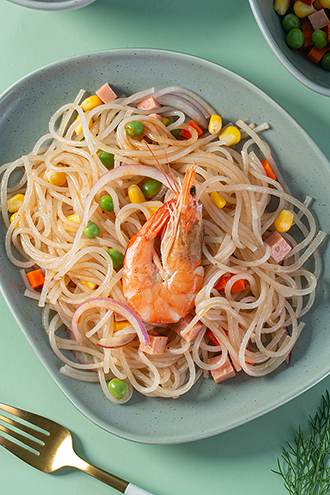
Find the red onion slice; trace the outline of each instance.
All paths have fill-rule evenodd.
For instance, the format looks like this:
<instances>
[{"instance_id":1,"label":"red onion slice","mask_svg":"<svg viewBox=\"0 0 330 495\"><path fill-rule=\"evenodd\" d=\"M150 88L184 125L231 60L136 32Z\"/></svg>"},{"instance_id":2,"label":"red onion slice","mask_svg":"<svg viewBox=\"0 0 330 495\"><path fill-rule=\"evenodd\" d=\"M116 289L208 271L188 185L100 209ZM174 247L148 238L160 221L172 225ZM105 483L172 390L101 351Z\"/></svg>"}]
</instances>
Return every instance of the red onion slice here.
<instances>
[{"instance_id":1,"label":"red onion slice","mask_svg":"<svg viewBox=\"0 0 330 495\"><path fill-rule=\"evenodd\" d=\"M87 197L83 206L85 213L82 221L82 225L81 230L83 229L83 226L87 224L88 220L89 209L93 199L96 194L106 185L116 180L123 178L123 177L136 176L150 177L157 180L163 184L168 187L168 179L161 171L154 167L145 165L133 165L125 164L111 170L104 175L94 184Z\"/></svg>"},{"instance_id":2,"label":"red onion slice","mask_svg":"<svg viewBox=\"0 0 330 495\"><path fill-rule=\"evenodd\" d=\"M134 340L136 336L136 331L131 327L117 331L113 336L109 338L101 338L96 345L103 348L110 349L122 347L126 345Z\"/></svg>"},{"instance_id":3,"label":"red onion slice","mask_svg":"<svg viewBox=\"0 0 330 495\"><path fill-rule=\"evenodd\" d=\"M102 341L103 339L96 344L99 347L106 349L113 349L122 347L128 344L134 340L136 336L135 332L134 335L127 335L123 337L118 337L116 336L110 339L107 339L108 343L103 343Z\"/></svg>"},{"instance_id":4,"label":"red onion slice","mask_svg":"<svg viewBox=\"0 0 330 495\"><path fill-rule=\"evenodd\" d=\"M78 321L81 315L90 308L102 308L110 310L123 315L129 322L135 330L140 342L147 345L149 343L150 339L144 324L140 318L125 304L119 302L109 298L89 298L77 308L72 319L72 331L77 341L82 341L82 337L78 328Z\"/></svg>"},{"instance_id":5,"label":"red onion slice","mask_svg":"<svg viewBox=\"0 0 330 495\"><path fill-rule=\"evenodd\" d=\"M182 87L176 86L172 86L174 87L169 87L159 90L153 95L157 99L162 96L170 94L179 96L183 97L194 104L194 106L197 106L203 114L205 118L209 118L212 114L216 113L213 107L207 103L204 99L194 92Z\"/></svg>"},{"instance_id":6,"label":"red onion slice","mask_svg":"<svg viewBox=\"0 0 330 495\"><path fill-rule=\"evenodd\" d=\"M124 164L111 170L101 177L94 185L90 191L83 204L84 214L81 223L77 232L71 248L62 258L63 264L61 269L54 278L59 279L66 272L73 255L78 251L81 237L84 229L88 222L90 215L90 208L95 195L106 185L124 177L137 176L150 177L160 182L169 188L169 182L167 177L161 171L154 167L145 165Z\"/></svg>"},{"instance_id":7,"label":"red onion slice","mask_svg":"<svg viewBox=\"0 0 330 495\"><path fill-rule=\"evenodd\" d=\"M160 104L170 106L181 111L194 120L200 125L204 128L207 128L208 124L206 119L199 107L198 107L191 101L187 99L180 95L175 95L169 94L157 98Z\"/></svg>"}]
</instances>

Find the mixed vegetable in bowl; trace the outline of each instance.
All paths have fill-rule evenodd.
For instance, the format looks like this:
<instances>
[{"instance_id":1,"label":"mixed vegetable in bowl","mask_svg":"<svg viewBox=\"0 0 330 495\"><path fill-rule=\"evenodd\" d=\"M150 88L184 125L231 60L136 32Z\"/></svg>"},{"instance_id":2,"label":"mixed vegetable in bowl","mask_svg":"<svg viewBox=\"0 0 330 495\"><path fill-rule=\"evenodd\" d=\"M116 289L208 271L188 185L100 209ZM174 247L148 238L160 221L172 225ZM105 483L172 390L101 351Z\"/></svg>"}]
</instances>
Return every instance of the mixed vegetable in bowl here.
<instances>
[{"instance_id":1,"label":"mixed vegetable in bowl","mask_svg":"<svg viewBox=\"0 0 330 495\"><path fill-rule=\"evenodd\" d=\"M274 9L278 15L282 17L282 25L285 32L287 45L292 49L299 50L312 62L319 65L325 70L330 71L330 0L274 0Z\"/></svg>"}]
</instances>

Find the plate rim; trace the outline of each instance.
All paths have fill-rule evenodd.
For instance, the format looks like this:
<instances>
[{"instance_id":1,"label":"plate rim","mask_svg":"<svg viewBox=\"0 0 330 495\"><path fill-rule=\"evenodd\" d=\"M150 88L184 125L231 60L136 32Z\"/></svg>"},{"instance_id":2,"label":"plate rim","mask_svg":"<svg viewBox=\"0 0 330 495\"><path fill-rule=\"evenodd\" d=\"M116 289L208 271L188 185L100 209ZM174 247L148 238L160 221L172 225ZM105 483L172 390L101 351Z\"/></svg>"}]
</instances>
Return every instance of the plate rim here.
<instances>
[{"instance_id":1,"label":"plate rim","mask_svg":"<svg viewBox=\"0 0 330 495\"><path fill-rule=\"evenodd\" d=\"M324 96L330 97L330 88L328 88L322 84L315 83L299 69L295 66L287 56L281 49L272 34L264 17L261 13L259 6L256 0L249 0L250 6L251 9L258 26L266 42L280 62L288 71L291 74L301 83L307 88L312 90L315 92Z\"/></svg>"},{"instance_id":2,"label":"plate rim","mask_svg":"<svg viewBox=\"0 0 330 495\"><path fill-rule=\"evenodd\" d=\"M132 434L104 421L83 405L79 398L73 397L59 379L59 372L55 372L47 361L39 347L34 341L26 327L24 319L19 317L6 291L1 278L0 279L0 291L16 322L41 362L65 396L85 417L104 430L121 438L139 443L150 444L178 444L205 439L233 429L237 427L250 422L282 406L308 390L330 375L330 363L328 370L321 370L314 378L307 381L293 392L289 392L275 403L261 407L254 413L250 414L248 418L243 418L230 422L224 426L220 425L207 428L202 431L187 434L183 433L167 436L148 436L144 433ZM281 105L252 83L243 77L219 64L200 57L177 51L162 49L136 48L121 48L119 49L110 49L86 53L78 56L62 59L43 66L34 70L16 81L0 94L0 104L13 91L18 89L20 85L25 83L42 72L73 62L84 62L92 57L136 55L163 55L197 63L201 66L209 67L216 71L229 75L255 93L288 119L295 128L305 138L307 146L311 147L323 163L329 165L328 159L304 128Z\"/></svg>"},{"instance_id":3,"label":"plate rim","mask_svg":"<svg viewBox=\"0 0 330 495\"><path fill-rule=\"evenodd\" d=\"M28 8L39 10L49 11L68 10L75 10L87 6L96 1L97 0L60 0L51 3L47 3L43 1L37 0L7 0L14 4Z\"/></svg>"}]
</instances>

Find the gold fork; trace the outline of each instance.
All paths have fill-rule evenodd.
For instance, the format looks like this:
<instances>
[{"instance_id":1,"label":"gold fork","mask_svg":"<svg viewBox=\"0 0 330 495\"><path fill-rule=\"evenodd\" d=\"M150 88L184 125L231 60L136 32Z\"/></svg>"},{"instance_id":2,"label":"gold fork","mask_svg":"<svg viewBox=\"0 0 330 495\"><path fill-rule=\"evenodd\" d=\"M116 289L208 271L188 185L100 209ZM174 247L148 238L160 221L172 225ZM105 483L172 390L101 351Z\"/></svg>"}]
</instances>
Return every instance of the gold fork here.
<instances>
[{"instance_id":1,"label":"gold fork","mask_svg":"<svg viewBox=\"0 0 330 495\"><path fill-rule=\"evenodd\" d=\"M152 495L152 494L125 480L104 471L88 463L78 456L74 450L71 432L59 424L42 416L4 404L0 404L0 410L29 423L29 426L8 416L0 414L0 444L15 455L35 468L47 473L53 473L65 467L70 467L78 469L88 474L109 485L125 495ZM1 435L1 431L24 444L24 447ZM13 427L29 435L29 437L18 432L10 427Z\"/></svg>"}]
</instances>

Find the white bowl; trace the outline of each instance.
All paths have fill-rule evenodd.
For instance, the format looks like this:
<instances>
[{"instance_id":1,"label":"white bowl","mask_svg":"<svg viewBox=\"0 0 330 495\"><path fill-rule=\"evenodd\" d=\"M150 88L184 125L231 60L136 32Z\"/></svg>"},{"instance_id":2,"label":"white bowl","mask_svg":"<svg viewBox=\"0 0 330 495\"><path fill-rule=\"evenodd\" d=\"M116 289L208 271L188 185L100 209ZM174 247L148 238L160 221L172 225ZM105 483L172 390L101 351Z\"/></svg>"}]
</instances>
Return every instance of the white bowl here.
<instances>
[{"instance_id":1,"label":"white bowl","mask_svg":"<svg viewBox=\"0 0 330 495\"><path fill-rule=\"evenodd\" d=\"M68 10L68 9L72 10L81 8L90 4L96 0L8 0L11 2L25 7L42 10Z\"/></svg>"},{"instance_id":2,"label":"white bowl","mask_svg":"<svg viewBox=\"0 0 330 495\"><path fill-rule=\"evenodd\" d=\"M298 51L290 49L286 43L284 34L279 17L275 12L273 8L273 2L270 0L249 0L254 16L265 39L280 61L292 75L307 87L323 95L330 97L330 77L329 73L318 66L312 63Z\"/></svg>"}]
</instances>

